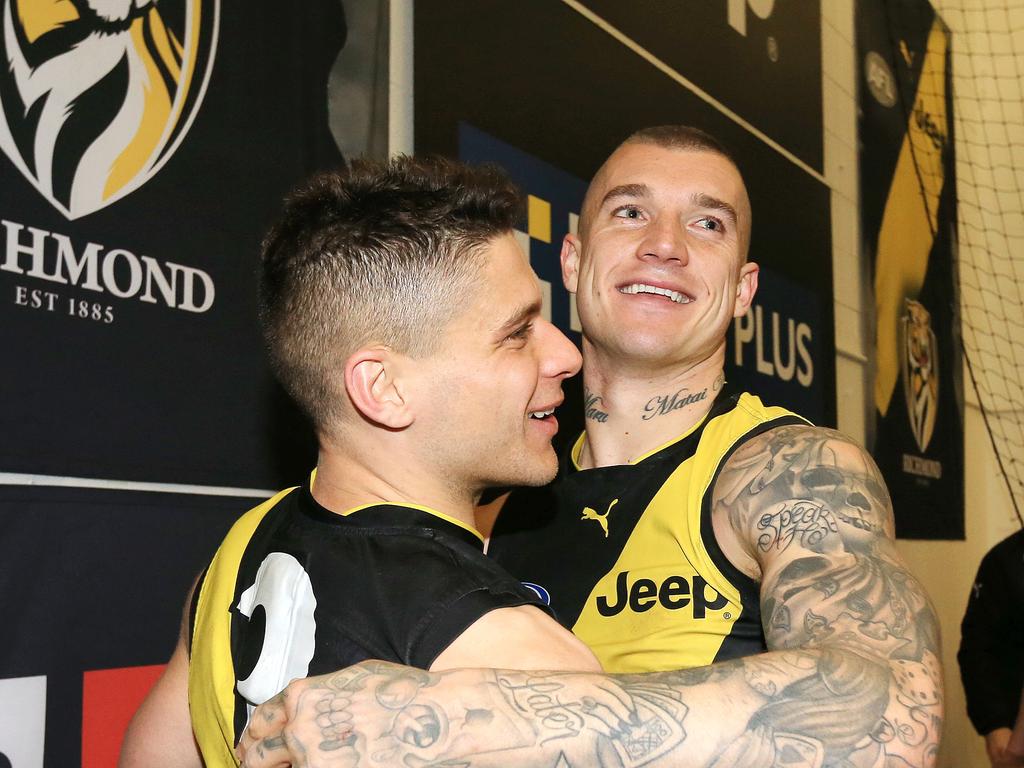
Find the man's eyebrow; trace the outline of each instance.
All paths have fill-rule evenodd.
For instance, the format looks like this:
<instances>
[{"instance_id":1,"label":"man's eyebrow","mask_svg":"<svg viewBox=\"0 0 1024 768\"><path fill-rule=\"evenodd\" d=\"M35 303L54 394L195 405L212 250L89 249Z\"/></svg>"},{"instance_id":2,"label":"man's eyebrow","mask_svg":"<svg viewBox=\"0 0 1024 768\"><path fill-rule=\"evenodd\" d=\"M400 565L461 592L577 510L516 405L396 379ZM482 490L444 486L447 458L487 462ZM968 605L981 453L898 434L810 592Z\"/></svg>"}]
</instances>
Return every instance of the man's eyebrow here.
<instances>
[{"instance_id":1,"label":"man's eyebrow","mask_svg":"<svg viewBox=\"0 0 1024 768\"><path fill-rule=\"evenodd\" d=\"M737 221L737 214L734 207L728 203L705 193L694 193L691 199L694 204L700 207L707 208L720 211L735 224Z\"/></svg>"},{"instance_id":2,"label":"man's eyebrow","mask_svg":"<svg viewBox=\"0 0 1024 768\"><path fill-rule=\"evenodd\" d=\"M619 185L612 188L605 194L601 202L602 206L611 199L622 197L640 198L650 194L650 188L645 184L639 183Z\"/></svg>"},{"instance_id":3,"label":"man's eyebrow","mask_svg":"<svg viewBox=\"0 0 1024 768\"><path fill-rule=\"evenodd\" d=\"M537 300L521 305L514 310L506 319L494 328L495 334L504 334L514 330L528 319L540 314L542 307L541 300Z\"/></svg>"}]
</instances>

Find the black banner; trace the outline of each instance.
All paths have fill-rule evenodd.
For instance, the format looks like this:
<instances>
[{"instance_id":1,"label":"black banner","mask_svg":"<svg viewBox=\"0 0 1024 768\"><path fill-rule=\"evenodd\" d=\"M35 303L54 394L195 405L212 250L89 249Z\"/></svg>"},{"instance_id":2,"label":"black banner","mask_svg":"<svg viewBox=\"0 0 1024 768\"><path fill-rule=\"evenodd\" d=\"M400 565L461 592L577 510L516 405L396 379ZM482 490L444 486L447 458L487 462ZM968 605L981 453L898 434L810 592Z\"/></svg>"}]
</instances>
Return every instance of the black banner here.
<instances>
[{"instance_id":1,"label":"black banner","mask_svg":"<svg viewBox=\"0 0 1024 768\"><path fill-rule=\"evenodd\" d=\"M671 3L646 3L639 14L637 5L606 0L583 0L579 2L603 22L628 36L639 47L679 73L820 172L823 168L821 9L819 3L802 0L681 0Z\"/></svg>"},{"instance_id":2,"label":"black banner","mask_svg":"<svg viewBox=\"0 0 1024 768\"><path fill-rule=\"evenodd\" d=\"M0 383L0 473L59 476L66 487L0 486L0 765L9 768L113 768L128 721L169 657L177 638L186 592L233 520L257 498L85 488L120 481L242 489L276 488L302 481L316 460L312 433L268 372L256 319L256 270L260 240L289 189L312 171L344 162L338 148L380 145L373 104L377 52L387 37L379 0L312 0L298 11L288 4L179 0L91 3L0 0L0 238L0 339L6 360Z\"/></svg>"},{"instance_id":3,"label":"black banner","mask_svg":"<svg viewBox=\"0 0 1024 768\"><path fill-rule=\"evenodd\" d=\"M318 167L336 166L342 159L328 126L327 78L346 38L345 18L338 0L305 3L301 14L281 3L221 3L217 0L173 0L125 4L127 19L69 2L46 14L51 4L4 0L0 44L7 65L0 74L0 320L7 373L0 380L0 471L269 489L302 476L312 457L308 430L273 382L265 363L255 317L255 273L259 241L289 188Z\"/></svg>"},{"instance_id":4,"label":"black banner","mask_svg":"<svg viewBox=\"0 0 1024 768\"><path fill-rule=\"evenodd\" d=\"M84 766L113 768L125 725L153 681L149 666L166 662L173 650L188 589L235 518L252 504L250 500L120 491L0 486L0 562L0 611L5 618L0 641L0 765L16 768ZM90 681L102 682L90 696Z\"/></svg>"},{"instance_id":5,"label":"black banner","mask_svg":"<svg viewBox=\"0 0 1024 768\"><path fill-rule=\"evenodd\" d=\"M873 267L876 326L875 428L874 455L885 477L893 500L898 537L918 539L964 539L964 521L962 356L959 334L959 298L955 278L957 227L950 32L925 0L902 3L857 3L857 29L861 149L861 229L865 252Z\"/></svg>"},{"instance_id":6,"label":"black banner","mask_svg":"<svg viewBox=\"0 0 1024 768\"><path fill-rule=\"evenodd\" d=\"M594 21L565 4L531 0L513 4L452 0L426 7L415 15L416 149L502 163L530 196L530 215L521 228L524 247L550 295L547 305L553 321L567 332L576 333L571 300L561 284L558 259L561 238L574 224L587 180L619 142L638 127L668 123L694 124L721 138L739 158L753 206L754 222L751 258L762 265L761 283L753 312L737 320L728 341L727 372L730 381L827 425L835 425L835 377L829 191L825 184L614 37ZM808 110L789 115L792 131L809 136L807 146L821 145L820 60L800 78ZM689 35L697 49L686 56L714 58L737 33L724 19ZM755 88L726 66L711 72L683 73L715 93ZM775 106L754 97L734 102L748 123L766 125ZM788 47L820 50L820 27L804 24L805 37L788 38ZM664 27L671 23L654 10L658 24L638 13L645 24ZM817 3L802 3L806 15L819 19ZM567 392L567 414L583 413L569 398L579 392ZM672 21L677 26L685 22L681 7ZM562 438L570 431L571 420L563 420ZM658 35L648 31L653 46Z\"/></svg>"}]
</instances>

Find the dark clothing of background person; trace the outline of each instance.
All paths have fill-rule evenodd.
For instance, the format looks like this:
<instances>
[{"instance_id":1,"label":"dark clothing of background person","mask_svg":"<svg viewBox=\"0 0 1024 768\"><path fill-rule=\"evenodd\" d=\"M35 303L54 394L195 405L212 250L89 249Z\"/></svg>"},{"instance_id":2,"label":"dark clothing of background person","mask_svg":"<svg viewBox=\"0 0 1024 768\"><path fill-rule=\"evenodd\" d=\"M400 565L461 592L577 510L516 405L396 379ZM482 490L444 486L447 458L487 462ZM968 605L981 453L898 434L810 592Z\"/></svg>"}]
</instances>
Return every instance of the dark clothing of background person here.
<instances>
[{"instance_id":1,"label":"dark clothing of background person","mask_svg":"<svg viewBox=\"0 0 1024 768\"><path fill-rule=\"evenodd\" d=\"M966 696L968 716L979 734L984 735L998 728L1013 728L1024 686L1024 529L1012 535L993 547L982 560L968 602L961 628L962 638L957 657Z\"/></svg>"}]
</instances>

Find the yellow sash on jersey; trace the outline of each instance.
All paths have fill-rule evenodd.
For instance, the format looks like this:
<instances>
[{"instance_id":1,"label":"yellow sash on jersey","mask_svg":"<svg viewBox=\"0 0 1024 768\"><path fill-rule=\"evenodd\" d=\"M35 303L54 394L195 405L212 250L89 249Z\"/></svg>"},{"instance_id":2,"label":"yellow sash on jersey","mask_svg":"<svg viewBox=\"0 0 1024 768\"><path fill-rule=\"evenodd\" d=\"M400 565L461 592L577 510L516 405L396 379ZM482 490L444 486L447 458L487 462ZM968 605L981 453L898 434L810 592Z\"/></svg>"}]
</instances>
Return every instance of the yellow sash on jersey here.
<instances>
[{"instance_id":1,"label":"yellow sash on jersey","mask_svg":"<svg viewBox=\"0 0 1024 768\"><path fill-rule=\"evenodd\" d=\"M189 705L193 730L207 768L233 768L239 764L234 753L234 700L235 672L230 652L231 624L231 610L241 558L254 532L267 513L286 495L294 489L286 489L244 515L231 528L214 557L201 586L192 635L189 675Z\"/></svg>"}]
</instances>

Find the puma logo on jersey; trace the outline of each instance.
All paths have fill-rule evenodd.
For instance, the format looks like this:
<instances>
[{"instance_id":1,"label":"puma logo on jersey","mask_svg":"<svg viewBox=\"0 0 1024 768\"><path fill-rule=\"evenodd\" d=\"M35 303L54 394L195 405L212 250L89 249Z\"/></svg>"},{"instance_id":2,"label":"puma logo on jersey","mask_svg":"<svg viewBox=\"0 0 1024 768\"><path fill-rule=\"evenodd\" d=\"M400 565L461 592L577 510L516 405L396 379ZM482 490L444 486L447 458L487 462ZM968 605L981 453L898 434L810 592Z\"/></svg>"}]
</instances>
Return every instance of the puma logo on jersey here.
<instances>
[{"instance_id":1,"label":"puma logo on jersey","mask_svg":"<svg viewBox=\"0 0 1024 768\"><path fill-rule=\"evenodd\" d=\"M612 508L619 501L615 499L610 504L604 514L600 514L594 509L589 507L585 507L580 520L593 520L599 523L604 533L605 538L609 536L608 520L608 516Z\"/></svg>"}]
</instances>

